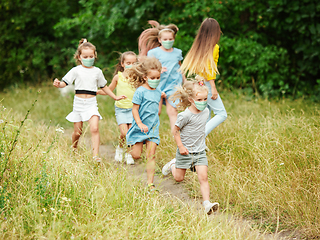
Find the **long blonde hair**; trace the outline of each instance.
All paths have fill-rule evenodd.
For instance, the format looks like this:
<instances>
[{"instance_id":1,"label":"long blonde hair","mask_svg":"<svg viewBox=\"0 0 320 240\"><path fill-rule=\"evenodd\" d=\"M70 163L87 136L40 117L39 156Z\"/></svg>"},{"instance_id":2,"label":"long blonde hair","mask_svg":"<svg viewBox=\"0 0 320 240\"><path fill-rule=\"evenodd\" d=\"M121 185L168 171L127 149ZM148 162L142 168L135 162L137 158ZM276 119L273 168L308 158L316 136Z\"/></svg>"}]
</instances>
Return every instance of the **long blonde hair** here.
<instances>
[{"instance_id":1,"label":"long blonde hair","mask_svg":"<svg viewBox=\"0 0 320 240\"><path fill-rule=\"evenodd\" d=\"M126 77L131 85L135 88L137 88L144 84L147 80L145 78L150 70L155 70L159 71L160 74L161 72L162 66L158 59L154 57L146 57L142 58L139 58L140 60L139 64L134 65L130 68L126 70Z\"/></svg>"},{"instance_id":2,"label":"long blonde hair","mask_svg":"<svg viewBox=\"0 0 320 240\"><path fill-rule=\"evenodd\" d=\"M164 25L160 25L157 21L151 20L147 21L152 27L145 30L140 34L138 41L139 55L142 56L147 56L148 51L161 45L158 39L159 38L161 38L161 34L164 32L172 32L173 34L174 39L179 29L178 28L175 24Z\"/></svg>"},{"instance_id":3,"label":"long blonde hair","mask_svg":"<svg viewBox=\"0 0 320 240\"><path fill-rule=\"evenodd\" d=\"M182 87L179 87L175 93L169 98L174 102L178 99L180 101L176 105L177 110L182 111L186 109L187 107L191 105L191 103L188 98L192 98L196 96L200 92L206 91L208 94L208 88L204 85L202 81L198 81L191 79L193 80L188 80L184 83Z\"/></svg>"},{"instance_id":4,"label":"long blonde hair","mask_svg":"<svg viewBox=\"0 0 320 240\"><path fill-rule=\"evenodd\" d=\"M203 74L205 73L211 75L214 73L219 73L216 65L214 61L213 53L214 49L220 38L221 30L219 24L215 19L211 18L206 18L202 23L199 29L196 37L180 68L182 73L186 74L188 70L188 76L194 74ZM211 73L209 68L212 68Z\"/></svg>"},{"instance_id":5,"label":"long blonde hair","mask_svg":"<svg viewBox=\"0 0 320 240\"><path fill-rule=\"evenodd\" d=\"M80 56L82 52L83 49L88 48L93 50L94 51L95 59L97 59L97 55L96 48L93 44L87 41L87 39L83 38L79 41L79 43L78 47L74 55L74 59L75 59L77 64L81 64Z\"/></svg>"}]
</instances>

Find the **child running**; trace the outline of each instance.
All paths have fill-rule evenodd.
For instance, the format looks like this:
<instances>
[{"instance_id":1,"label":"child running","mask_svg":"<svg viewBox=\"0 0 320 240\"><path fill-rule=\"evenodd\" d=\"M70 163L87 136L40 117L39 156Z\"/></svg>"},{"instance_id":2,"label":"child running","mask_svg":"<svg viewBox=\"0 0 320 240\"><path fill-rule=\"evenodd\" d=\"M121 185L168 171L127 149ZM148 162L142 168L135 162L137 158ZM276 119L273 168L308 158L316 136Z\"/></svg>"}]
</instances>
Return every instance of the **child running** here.
<instances>
[{"instance_id":1,"label":"child running","mask_svg":"<svg viewBox=\"0 0 320 240\"><path fill-rule=\"evenodd\" d=\"M217 211L219 204L210 202L209 197L210 190L208 180L208 163L205 150L206 147L205 142L205 128L206 122L209 116L209 111L206 107L207 103L208 90L206 86L201 82L186 81L183 86L183 87L176 91L173 96L174 100L178 98L180 102L177 105L178 110L184 110L183 112L179 113L175 124L175 128L173 134L178 147L176 153L176 157L169 162L163 167L162 172L164 175L168 175L171 171L177 183L183 181L187 169L196 170L200 184L200 188L203 199L203 205L207 214Z\"/></svg>"},{"instance_id":2,"label":"child running","mask_svg":"<svg viewBox=\"0 0 320 240\"><path fill-rule=\"evenodd\" d=\"M77 50L74 55L77 64L80 64L72 69L62 78L62 82L55 78L53 85L58 88L63 88L68 85L73 83L75 81L75 94L73 106L73 110L66 118L69 122L74 122L74 130L72 136L72 146L75 150L78 145L78 141L82 133L83 122L89 121L92 140L93 154L93 159L99 163L102 159L98 156L99 152L100 139L98 122L102 118L98 110L96 96L97 88L100 87L107 94L115 100L120 100L126 98L126 96L115 96L112 91L108 88L106 80L102 72L99 68L93 66L94 62L97 57L96 47L85 39L81 39Z\"/></svg>"},{"instance_id":3,"label":"child running","mask_svg":"<svg viewBox=\"0 0 320 240\"><path fill-rule=\"evenodd\" d=\"M159 104L161 97L161 92L155 88L159 85L162 66L160 62L155 58L146 57L138 64L127 70L126 71L129 81L136 88L132 101L133 105L132 110L133 118L132 126L127 133L126 137L127 143L131 147L130 152L134 159L139 159L141 155L144 142L146 145L147 173L147 180L150 191L156 187L153 185L155 166L155 153L157 145L160 143L159 130L159 124L160 124L158 112Z\"/></svg>"},{"instance_id":4,"label":"child running","mask_svg":"<svg viewBox=\"0 0 320 240\"><path fill-rule=\"evenodd\" d=\"M134 160L130 154L125 152L124 148L126 135L128 131L132 124L132 105L132 98L134 94L135 90L129 83L125 76L125 69L132 68L133 64L137 62L137 57L135 53L131 51L128 51L121 54L111 83L108 88L112 91L116 88L116 95L124 95L128 98L115 102L115 114L117 123L119 127L120 133L119 140L119 144L116 149L115 156L115 160L118 162L122 162L123 158L123 154L125 154L125 160L127 164L134 164ZM97 94L106 95L105 91L98 90Z\"/></svg>"},{"instance_id":5,"label":"child running","mask_svg":"<svg viewBox=\"0 0 320 240\"><path fill-rule=\"evenodd\" d=\"M179 71L180 66L183 59L181 50L177 48L173 48L174 41L177 33L179 29L176 25L170 24L166 26L162 25L155 21L149 21L150 25L155 26L142 32L139 38L139 54L142 56L148 55L147 56L155 57L161 62L162 66L161 80L158 89L162 94L162 100L159 105L159 116L161 112L162 104L163 102L166 106L166 110L169 118L171 129L173 130L175 122L177 118L178 113L176 109L175 103L170 100L170 96L175 92L177 86L181 86L184 78Z\"/></svg>"},{"instance_id":6,"label":"child running","mask_svg":"<svg viewBox=\"0 0 320 240\"><path fill-rule=\"evenodd\" d=\"M211 18L206 18L202 23L199 29L196 37L191 48L187 54L184 61L181 66L182 73L186 73L188 70L188 75L197 74L201 76L205 81L204 81L209 90L208 97L208 106L209 110L214 112L215 116L211 119L209 114L209 120L206 125L206 136L215 128L224 121L227 117L227 113L225 109L224 105L217 91L215 83L216 75L218 72L217 66L219 55L219 49L218 42L220 38L221 32L219 24L215 19Z\"/></svg>"}]
</instances>

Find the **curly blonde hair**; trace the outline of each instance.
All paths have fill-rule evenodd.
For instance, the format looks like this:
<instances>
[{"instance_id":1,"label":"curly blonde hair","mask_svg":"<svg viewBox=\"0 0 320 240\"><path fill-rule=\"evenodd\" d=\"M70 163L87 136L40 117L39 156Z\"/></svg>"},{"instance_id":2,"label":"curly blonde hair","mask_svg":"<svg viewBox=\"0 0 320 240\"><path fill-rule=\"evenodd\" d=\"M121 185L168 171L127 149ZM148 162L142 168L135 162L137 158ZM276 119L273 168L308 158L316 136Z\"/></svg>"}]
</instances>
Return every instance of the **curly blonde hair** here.
<instances>
[{"instance_id":1,"label":"curly blonde hair","mask_svg":"<svg viewBox=\"0 0 320 240\"><path fill-rule=\"evenodd\" d=\"M140 34L138 41L139 55L142 56L147 56L148 51L161 45L158 39L161 38L161 34L164 32L172 32L174 39L179 29L175 24L164 25L160 25L157 21L151 20L147 21L152 27L145 30Z\"/></svg>"},{"instance_id":2,"label":"curly blonde hair","mask_svg":"<svg viewBox=\"0 0 320 240\"><path fill-rule=\"evenodd\" d=\"M178 111L182 111L186 109L187 107L191 105L191 103L188 98L194 98L200 92L206 91L208 94L208 88L204 85L202 81L198 81L195 79L188 79L183 85L183 86L178 88L176 92L169 98L174 102L179 99L179 103L175 105Z\"/></svg>"},{"instance_id":3,"label":"curly blonde hair","mask_svg":"<svg viewBox=\"0 0 320 240\"><path fill-rule=\"evenodd\" d=\"M82 52L82 50L86 48L91 49L94 51L95 59L97 59L97 55L96 48L93 44L87 41L87 39L83 38L79 41L79 43L78 47L74 55L74 59L75 59L77 64L81 64L80 56Z\"/></svg>"},{"instance_id":4,"label":"curly blonde hair","mask_svg":"<svg viewBox=\"0 0 320 240\"><path fill-rule=\"evenodd\" d=\"M154 57L145 57L143 58L139 58L140 62L138 64L134 65L130 69L126 69L126 77L131 85L135 88L137 88L144 84L146 82L145 78L150 70L156 70L160 72L161 74L162 66L159 60Z\"/></svg>"}]
</instances>

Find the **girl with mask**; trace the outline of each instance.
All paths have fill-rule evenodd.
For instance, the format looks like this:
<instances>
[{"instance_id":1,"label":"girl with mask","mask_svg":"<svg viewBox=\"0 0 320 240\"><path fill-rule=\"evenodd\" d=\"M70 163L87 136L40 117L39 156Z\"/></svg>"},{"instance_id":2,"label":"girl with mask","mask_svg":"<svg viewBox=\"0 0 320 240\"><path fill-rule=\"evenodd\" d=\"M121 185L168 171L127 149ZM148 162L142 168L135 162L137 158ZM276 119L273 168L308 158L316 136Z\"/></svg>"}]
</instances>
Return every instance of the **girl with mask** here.
<instances>
[{"instance_id":1,"label":"girl with mask","mask_svg":"<svg viewBox=\"0 0 320 240\"><path fill-rule=\"evenodd\" d=\"M199 29L195 39L191 48L185 57L185 59L181 66L182 73L188 72L188 75L194 74L198 74L198 80L203 79L205 84L209 88L208 101L208 106L209 110L214 112L215 115L211 120L210 115L206 127L206 136L215 128L224 121L227 117L227 113L223 103L217 91L215 83L216 75L218 73L217 64L219 56L219 47L217 43L219 42L221 31L219 24L215 19L211 18L206 18L202 23Z\"/></svg>"},{"instance_id":2,"label":"girl with mask","mask_svg":"<svg viewBox=\"0 0 320 240\"><path fill-rule=\"evenodd\" d=\"M183 87L176 91L173 96L173 100L178 99L177 108L179 110L185 110L178 114L173 133L177 146L176 157L165 165L162 170L163 175L167 175L171 172L177 182L183 181L187 169L196 170L203 199L203 205L207 214L210 214L218 210L219 204L210 202L209 197L210 190L208 180L208 163L205 148L206 148L205 141L205 130L206 122L209 116L209 111L207 105L208 88L201 82L186 81L183 86Z\"/></svg>"},{"instance_id":3,"label":"girl with mask","mask_svg":"<svg viewBox=\"0 0 320 240\"><path fill-rule=\"evenodd\" d=\"M118 96L118 97L108 88L106 80L102 72L99 68L93 66L94 62L97 57L96 47L85 39L81 39L77 50L74 55L77 64L79 65L71 69L60 81L56 78L54 81L53 85L58 88L63 88L68 85L73 83L75 80L75 95L73 105L73 111L65 118L69 121L74 123L74 130L72 136L72 146L75 150L77 148L79 139L82 133L83 122L87 121L89 122L92 140L93 154L93 159L97 162L101 162L101 158L99 156L99 149L100 141L99 128L98 124L100 119L102 118L98 110L96 96L97 88L100 87L104 92L115 100L125 99L126 95Z\"/></svg>"},{"instance_id":4,"label":"girl with mask","mask_svg":"<svg viewBox=\"0 0 320 240\"><path fill-rule=\"evenodd\" d=\"M132 105L132 98L134 94L135 90L129 83L125 77L126 71L124 70L131 68L137 61L137 57L135 53L131 51L128 51L121 54L111 83L108 88L112 91L116 88L116 95L124 95L128 98L115 102L115 113L120 132L119 140L119 144L116 149L115 156L115 160L118 162L122 162L123 158L123 154L127 164L134 164L134 161L130 154L124 152L126 135L128 131L132 124ZM103 90L98 90L96 94L107 95Z\"/></svg>"},{"instance_id":5,"label":"girl with mask","mask_svg":"<svg viewBox=\"0 0 320 240\"><path fill-rule=\"evenodd\" d=\"M178 71L180 67L183 58L181 49L173 48L174 41L179 28L173 24L166 25L168 26L161 25L157 22L152 20L148 23L154 27L147 29L140 34L139 41L139 52L140 56L148 56L155 57L161 62L162 66L161 80L158 88L162 95L162 100L159 105L159 116L161 112L162 104L163 102L166 106L166 110L169 117L171 129L173 129L178 113L176 109L175 103L169 100L171 95L175 92L177 86L181 86L184 78L180 72Z\"/></svg>"},{"instance_id":6,"label":"girl with mask","mask_svg":"<svg viewBox=\"0 0 320 240\"><path fill-rule=\"evenodd\" d=\"M132 126L128 131L126 137L127 143L130 147L129 152L134 159L139 159L141 155L143 147L143 144L146 144L147 174L147 181L149 189L152 190L155 188L153 183L155 167L155 153L157 145L160 143L159 128L160 123L158 114L159 104L161 97L161 93L157 88L160 82L160 76L162 67L160 62L155 58L146 57L140 60L140 63L126 70L126 76L131 84L136 88L132 101L133 105L132 109L133 119Z\"/></svg>"}]
</instances>

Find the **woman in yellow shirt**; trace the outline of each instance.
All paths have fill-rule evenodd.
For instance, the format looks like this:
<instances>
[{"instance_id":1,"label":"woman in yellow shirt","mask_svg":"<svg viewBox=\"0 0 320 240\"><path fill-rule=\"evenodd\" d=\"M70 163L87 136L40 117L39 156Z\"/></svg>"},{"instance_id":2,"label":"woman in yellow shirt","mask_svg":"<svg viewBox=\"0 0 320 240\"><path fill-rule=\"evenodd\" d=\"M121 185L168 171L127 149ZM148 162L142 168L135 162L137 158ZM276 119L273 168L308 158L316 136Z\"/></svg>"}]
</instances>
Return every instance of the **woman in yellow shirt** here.
<instances>
[{"instance_id":1,"label":"woman in yellow shirt","mask_svg":"<svg viewBox=\"0 0 320 240\"><path fill-rule=\"evenodd\" d=\"M206 136L216 127L224 121L227 117L227 113L224 106L222 101L217 91L215 83L216 75L219 72L217 68L217 64L219 56L219 49L218 42L220 38L221 30L219 24L215 19L211 18L206 18L202 23L199 29L196 37L191 48L187 54L181 66L182 73L188 73L188 75L197 74L199 75L195 79L203 79L205 84L209 88L208 99L207 101L209 110L214 112L215 116L208 121L206 125Z\"/></svg>"}]
</instances>

